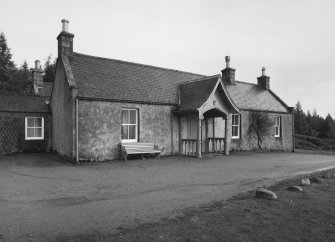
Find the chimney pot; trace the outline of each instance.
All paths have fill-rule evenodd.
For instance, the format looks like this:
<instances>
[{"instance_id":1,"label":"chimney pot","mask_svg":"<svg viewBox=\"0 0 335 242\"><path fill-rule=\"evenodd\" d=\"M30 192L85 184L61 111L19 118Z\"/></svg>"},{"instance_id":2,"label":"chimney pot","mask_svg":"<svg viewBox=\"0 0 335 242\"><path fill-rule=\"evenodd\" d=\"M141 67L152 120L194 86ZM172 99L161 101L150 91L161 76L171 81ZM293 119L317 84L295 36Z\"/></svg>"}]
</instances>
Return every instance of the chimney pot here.
<instances>
[{"instance_id":1,"label":"chimney pot","mask_svg":"<svg viewBox=\"0 0 335 242\"><path fill-rule=\"evenodd\" d=\"M35 69L41 69L40 60L35 60Z\"/></svg>"},{"instance_id":2,"label":"chimney pot","mask_svg":"<svg viewBox=\"0 0 335 242\"><path fill-rule=\"evenodd\" d=\"M262 76L265 76L266 74L266 69L263 65L262 72Z\"/></svg>"},{"instance_id":3,"label":"chimney pot","mask_svg":"<svg viewBox=\"0 0 335 242\"><path fill-rule=\"evenodd\" d=\"M226 68L230 68L230 56L226 56L225 58L226 62Z\"/></svg>"},{"instance_id":4,"label":"chimney pot","mask_svg":"<svg viewBox=\"0 0 335 242\"><path fill-rule=\"evenodd\" d=\"M68 32L68 29L69 21L65 19L62 19L62 32Z\"/></svg>"}]
</instances>

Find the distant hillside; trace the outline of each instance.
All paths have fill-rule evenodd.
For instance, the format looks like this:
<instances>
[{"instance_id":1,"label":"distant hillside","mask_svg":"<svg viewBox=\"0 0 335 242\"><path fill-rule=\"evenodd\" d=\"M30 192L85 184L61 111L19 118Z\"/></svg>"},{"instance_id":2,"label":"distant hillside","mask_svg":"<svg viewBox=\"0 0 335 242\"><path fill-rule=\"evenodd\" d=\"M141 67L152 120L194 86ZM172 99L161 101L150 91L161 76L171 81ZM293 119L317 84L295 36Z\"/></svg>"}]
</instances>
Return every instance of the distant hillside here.
<instances>
[{"instance_id":1,"label":"distant hillside","mask_svg":"<svg viewBox=\"0 0 335 242\"><path fill-rule=\"evenodd\" d=\"M305 135L295 134L295 148L299 149L312 150L334 150L335 152L335 144L334 144L332 139L324 139L317 137Z\"/></svg>"}]
</instances>

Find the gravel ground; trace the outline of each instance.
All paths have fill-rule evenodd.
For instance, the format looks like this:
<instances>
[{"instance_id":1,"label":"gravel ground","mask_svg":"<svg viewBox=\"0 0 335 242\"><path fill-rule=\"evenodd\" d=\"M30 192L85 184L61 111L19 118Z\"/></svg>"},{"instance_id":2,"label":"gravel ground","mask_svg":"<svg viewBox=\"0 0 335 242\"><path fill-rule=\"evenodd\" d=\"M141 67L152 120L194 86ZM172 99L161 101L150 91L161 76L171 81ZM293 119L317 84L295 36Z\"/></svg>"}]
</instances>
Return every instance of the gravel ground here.
<instances>
[{"instance_id":1,"label":"gravel ground","mask_svg":"<svg viewBox=\"0 0 335 242\"><path fill-rule=\"evenodd\" d=\"M163 218L173 218L180 215L185 208L196 207L215 201L225 200L232 196L263 185L271 185L280 180L288 178L300 173L312 171L323 168L328 168L335 165L335 155L330 154L326 155L306 153L267 153L241 152L226 156L216 156L199 159L183 157L164 157L163 159L131 160L127 163L117 161L102 163L89 163L78 165L72 165L51 154L23 154L0 157L0 241L52 241L58 238L75 236L88 233L111 234L117 233L124 229L131 228L143 223L156 222Z\"/></svg>"}]
</instances>

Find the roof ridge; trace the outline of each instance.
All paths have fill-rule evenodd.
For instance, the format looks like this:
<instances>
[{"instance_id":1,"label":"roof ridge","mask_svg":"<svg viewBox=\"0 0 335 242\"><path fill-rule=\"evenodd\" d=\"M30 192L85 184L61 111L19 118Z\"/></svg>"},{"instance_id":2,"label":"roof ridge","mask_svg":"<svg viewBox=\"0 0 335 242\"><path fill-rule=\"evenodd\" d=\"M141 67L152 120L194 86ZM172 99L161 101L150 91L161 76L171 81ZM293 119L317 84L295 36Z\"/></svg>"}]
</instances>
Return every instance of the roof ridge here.
<instances>
[{"instance_id":1,"label":"roof ridge","mask_svg":"<svg viewBox=\"0 0 335 242\"><path fill-rule=\"evenodd\" d=\"M236 80L235 82L246 84L253 85L258 85L255 83L251 83L242 81L238 81Z\"/></svg>"},{"instance_id":2,"label":"roof ridge","mask_svg":"<svg viewBox=\"0 0 335 242\"><path fill-rule=\"evenodd\" d=\"M76 52L72 52L74 53L72 54L79 55L91 58L100 59L106 60L119 62L129 64L141 66L147 67L164 70L167 70L181 73L188 74L196 75L206 77L205 75L191 72L177 70L175 69L160 67L156 66L147 64L144 64L127 61L117 59L113 59L105 57L94 56L80 53Z\"/></svg>"},{"instance_id":3,"label":"roof ridge","mask_svg":"<svg viewBox=\"0 0 335 242\"><path fill-rule=\"evenodd\" d=\"M180 85L189 84L189 83L201 81L207 79L213 78L217 76L218 78L220 75L221 74L217 74L215 75L209 76L205 76L200 78L187 81L180 83L178 84Z\"/></svg>"}]
</instances>

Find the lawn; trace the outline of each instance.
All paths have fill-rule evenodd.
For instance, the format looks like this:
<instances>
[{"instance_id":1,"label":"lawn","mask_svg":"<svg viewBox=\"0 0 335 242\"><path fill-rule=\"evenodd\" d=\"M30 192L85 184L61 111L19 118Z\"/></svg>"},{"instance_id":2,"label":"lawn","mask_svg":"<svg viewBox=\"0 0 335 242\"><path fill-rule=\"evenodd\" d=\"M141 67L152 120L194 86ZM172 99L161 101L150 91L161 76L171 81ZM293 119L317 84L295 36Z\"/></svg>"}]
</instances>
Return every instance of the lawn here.
<instances>
[{"instance_id":1,"label":"lawn","mask_svg":"<svg viewBox=\"0 0 335 242\"><path fill-rule=\"evenodd\" d=\"M303 175L296 178L281 182L268 188L278 194L278 200L270 200L258 199L254 197L254 191L247 192L234 197L226 201L213 203L199 208L186 209L182 215L174 219L164 219L157 223L150 223L141 225L133 229L128 229L120 227L118 234L96 234L92 233L69 238L57 238L61 241L179 241L289 241L335 241L335 179L328 178L322 179L323 183L312 183L311 186L304 186L302 192L287 191L286 187L294 185L298 185L301 179L310 177L314 175L321 177L329 171L324 171L311 175Z\"/></svg>"}]
</instances>

